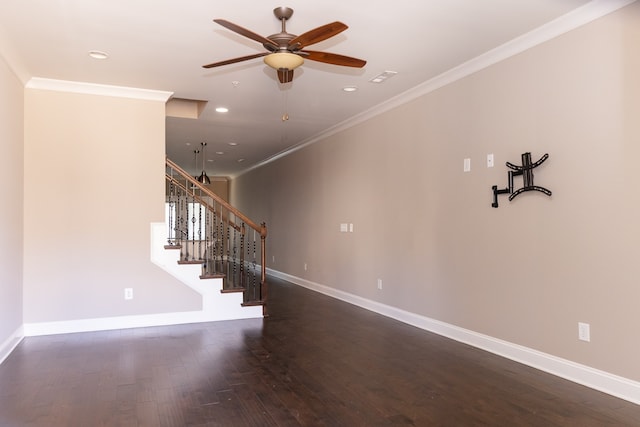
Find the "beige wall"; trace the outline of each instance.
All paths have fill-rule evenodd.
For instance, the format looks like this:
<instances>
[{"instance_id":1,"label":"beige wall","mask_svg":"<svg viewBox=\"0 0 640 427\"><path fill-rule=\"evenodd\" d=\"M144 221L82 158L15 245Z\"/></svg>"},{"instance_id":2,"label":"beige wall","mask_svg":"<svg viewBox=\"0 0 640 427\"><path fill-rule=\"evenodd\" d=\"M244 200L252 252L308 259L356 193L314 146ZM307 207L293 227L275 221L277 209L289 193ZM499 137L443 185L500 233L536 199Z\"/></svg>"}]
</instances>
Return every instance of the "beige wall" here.
<instances>
[{"instance_id":1,"label":"beige wall","mask_svg":"<svg viewBox=\"0 0 640 427\"><path fill-rule=\"evenodd\" d=\"M0 169L1 173L0 184L0 193L2 197L0 212L0 354L4 342L10 339L22 324L22 262L23 242L22 233L23 197L22 192L23 158L23 86L0 56Z\"/></svg>"},{"instance_id":2,"label":"beige wall","mask_svg":"<svg viewBox=\"0 0 640 427\"><path fill-rule=\"evenodd\" d=\"M211 177L211 183L208 187L209 189L224 200L228 202L229 198L228 191L228 179L220 177Z\"/></svg>"},{"instance_id":3,"label":"beige wall","mask_svg":"<svg viewBox=\"0 0 640 427\"><path fill-rule=\"evenodd\" d=\"M194 310L201 308L201 298L150 262L150 222L164 221L164 102L33 89L25 89L24 262L24 322L29 323ZM122 296L125 287L134 288L134 299L126 302Z\"/></svg>"},{"instance_id":4,"label":"beige wall","mask_svg":"<svg viewBox=\"0 0 640 427\"><path fill-rule=\"evenodd\" d=\"M230 199L253 218L268 222L268 267L295 276L636 380L640 380L640 347L636 339L640 318L639 251L640 243L640 177L637 163L640 155L640 4L635 4L408 103L233 180ZM499 209L491 208L491 185L507 186L506 160L519 164L521 152L531 151L535 160L547 152L551 158L535 172L536 183L554 191L551 198L539 193L525 193L511 202L501 195ZM592 339L588 344L577 339L577 322L590 322ZM354 233L339 233L339 223L354 223ZM484 162L487 154L494 153L496 167L487 169ZM472 172L462 173L464 157L472 158ZM383 290L377 290L377 278L383 279Z\"/></svg>"}]
</instances>

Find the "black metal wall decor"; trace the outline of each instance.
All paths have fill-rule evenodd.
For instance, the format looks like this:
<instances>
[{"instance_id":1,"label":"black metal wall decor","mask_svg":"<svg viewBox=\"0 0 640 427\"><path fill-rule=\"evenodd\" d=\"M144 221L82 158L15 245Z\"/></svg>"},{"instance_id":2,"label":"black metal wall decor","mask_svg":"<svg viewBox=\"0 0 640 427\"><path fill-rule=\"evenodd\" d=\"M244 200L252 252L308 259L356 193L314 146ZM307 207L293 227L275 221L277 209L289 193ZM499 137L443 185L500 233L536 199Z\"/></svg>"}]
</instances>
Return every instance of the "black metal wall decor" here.
<instances>
[{"instance_id":1,"label":"black metal wall decor","mask_svg":"<svg viewBox=\"0 0 640 427\"><path fill-rule=\"evenodd\" d=\"M517 196L522 193L528 191L539 191L551 197L552 192L546 188L534 185L534 181L533 170L547 160L549 155L545 153L539 160L534 163L531 160L531 152L526 152L521 155L522 162L522 166L515 165L509 162L506 162L506 166L511 169L508 173L508 187L503 189L498 189L497 185L492 186L493 194L493 199L492 208L498 208L498 194L510 194L509 201L513 200ZM514 191L513 186L513 180L514 176L523 176L523 187L520 188Z\"/></svg>"}]
</instances>

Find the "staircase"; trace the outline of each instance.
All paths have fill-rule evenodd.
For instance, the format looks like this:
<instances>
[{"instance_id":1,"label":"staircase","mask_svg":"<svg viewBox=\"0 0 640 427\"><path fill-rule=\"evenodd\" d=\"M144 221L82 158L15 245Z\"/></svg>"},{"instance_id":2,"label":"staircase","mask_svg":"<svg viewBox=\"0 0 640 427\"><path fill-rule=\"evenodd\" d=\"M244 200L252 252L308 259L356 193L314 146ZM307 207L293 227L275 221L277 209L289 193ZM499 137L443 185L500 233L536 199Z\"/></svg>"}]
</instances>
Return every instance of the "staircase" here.
<instances>
[{"instance_id":1,"label":"staircase","mask_svg":"<svg viewBox=\"0 0 640 427\"><path fill-rule=\"evenodd\" d=\"M221 320L225 318L255 317L256 312L267 317L266 256L265 252L267 231L264 223L258 225L195 179L169 159L166 159L166 223L152 225L152 260L184 283L203 295L203 311L208 320Z\"/></svg>"}]
</instances>

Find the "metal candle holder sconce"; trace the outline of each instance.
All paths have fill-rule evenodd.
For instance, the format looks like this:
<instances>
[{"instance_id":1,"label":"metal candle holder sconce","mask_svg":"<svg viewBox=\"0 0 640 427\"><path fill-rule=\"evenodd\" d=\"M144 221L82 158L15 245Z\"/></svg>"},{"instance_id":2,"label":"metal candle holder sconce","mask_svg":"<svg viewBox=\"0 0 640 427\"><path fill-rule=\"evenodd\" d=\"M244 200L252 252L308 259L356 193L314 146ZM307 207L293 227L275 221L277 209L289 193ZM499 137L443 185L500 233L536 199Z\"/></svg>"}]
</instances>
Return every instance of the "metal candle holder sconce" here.
<instances>
[{"instance_id":1,"label":"metal candle holder sconce","mask_svg":"<svg viewBox=\"0 0 640 427\"><path fill-rule=\"evenodd\" d=\"M548 154L544 154L539 160L534 163L531 160L531 152L526 152L521 155L522 162L522 166L515 165L509 162L506 162L506 166L511 169L508 173L508 187L503 189L498 189L497 185L492 186L493 194L493 199L492 208L498 208L498 194L510 194L509 201L513 200L517 196L522 193L528 191L539 191L551 197L552 192L546 188L534 185L534 181L533 170L547 160L549 156ZM513 180L514 176L523 176L523 187L514 191L513 186Z\"/></svg>"}]
</instances>

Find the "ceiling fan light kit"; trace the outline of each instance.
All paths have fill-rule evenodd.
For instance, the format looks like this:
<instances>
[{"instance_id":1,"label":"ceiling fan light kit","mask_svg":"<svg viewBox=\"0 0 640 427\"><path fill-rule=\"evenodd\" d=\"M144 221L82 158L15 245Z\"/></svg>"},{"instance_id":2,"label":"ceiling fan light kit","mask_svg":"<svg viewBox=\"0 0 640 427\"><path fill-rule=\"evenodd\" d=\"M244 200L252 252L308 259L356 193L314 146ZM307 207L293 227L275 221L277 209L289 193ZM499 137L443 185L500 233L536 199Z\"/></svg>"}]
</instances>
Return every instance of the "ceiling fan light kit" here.
<instances>
[{"instance_id":1,"label":"ceiling fan light kit","mask_svg":"<svg viewBox=\"0 0 640 427\"><path fill-rule=\"evenodd\" d=\"M272 10L277 19L281 21L281 32L264 37L229 21L222 19L213 19L216 23L240 35L261 43L267 52L259 53L203 65L204 68L212 68L263 57L264 63L277 71L277 77L282 84L292 82L294 70L303 64L305 59L336 65L360 68L364 67L366 61L357 58L325 52L302 50L307 46L320 42L336 35L347 29L347 25L337 21L313 29L298 36L286 32L286 22L293 14L293 9L286 7L279 7Z\"/></svg>"},{"instance_id":2,"label":"ceiling fan light kit","mask_svg":"<svg viewBox=\"0 0 640 427\"><path fill-rule=\"evenodd\" d=\"M287 52L279 52L275 53L272 53L264 57L264 63L276 70L284 69L293 70L303 64L304 61L302 57L299 55Z\"/></svg>"}]
</instances>

